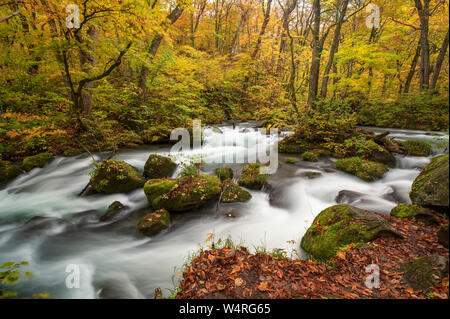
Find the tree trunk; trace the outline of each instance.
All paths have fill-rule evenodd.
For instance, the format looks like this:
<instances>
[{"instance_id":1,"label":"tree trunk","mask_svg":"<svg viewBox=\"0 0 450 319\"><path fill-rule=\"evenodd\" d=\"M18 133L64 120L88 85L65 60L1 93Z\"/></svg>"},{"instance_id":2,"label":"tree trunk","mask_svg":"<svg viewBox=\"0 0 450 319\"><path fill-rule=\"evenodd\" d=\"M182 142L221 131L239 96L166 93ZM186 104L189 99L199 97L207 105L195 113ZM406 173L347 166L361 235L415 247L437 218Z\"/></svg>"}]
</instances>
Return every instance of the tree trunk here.
<instances>
[{"instance_id":1,"label":"tree trunk","mask_svg":"<svg viewBox=\"0 0 450 319\"><path fill-rule=\"evenodd\" d=\"M411 83L414 76L417 64L420 56L421 48L421 41L419 41L419 43L416 49L416 50L415 54L411 63L410 70L407 77L405 84L404 91L402 92L407 93L408 93L410 88Z\"/></svg>"},{"instance_id":2,"label":"tree trunk","mask_svg":"<svg viewBox=\"0 0 450 319\"><path fill-rule=\"evenodd\" d=\"M436 61L436 65L434 66L434 70L430 86L430 89L433 90L437 87L436 86L442 66L449 44L449 30L448 30L445 38L442 44L438 57Z\"/></svg>"},{"instance_id":3,"label":"tree trunk","mask_svg":"<svg viewBox=\"0 0 450 319\"><path fill-rule=\"evenodd\" d=\"M96 28L92 26L90 26L87 31L87 34L89 38L87 42L87 50L81 48L80 57L81 70L88 75L92 73L92 69L95 65L95 57L93 53L94 48L95 48L94 44L98 39L98 32ZM80 106L82 111L84 115L90 114L92 110L92 89L94 86L94 82L90 82L85 85L85 89L81 96Z\"/></svg>"},{"instance_id":4,"label":"tree trunk","mask_svg":"<svg viewBox=\"0 0 450 319\"><path fill-rule=\"evenodd\" d=\"M297 1L299 0L288 0L287 7L285 8L281 8L283 9L282 24L283 30L281 36L280 44L279 49L279 54L277 71L280 72L281 70L283 59L283 54L286 50L287 44L287 34L289 26L289 19L291 14L296 7L297 5Z\"/></svg>"},{"instance_id":5,"label":"tree trunk","mask_svg":"<svg viewBox=\"0 0 450 319\"><path fill-rule=\"evenodd\" d=\"M314 0L313 2L314 24L312 32L313 34L313 49L311 65L310 73L308 99L308 107L312 107L314 102L316 99L318 91L318 86L320 63L320 23L321 19L320 14L321 7L320 6L320 0Z\"/></svg>"},{"instance_id":6,"label":"tree trunk","mask_svg":"<svg viewBox=\"0 0 450 319\"><path fill-rule=\"evenodd\" d=\"M264 19L261 28L254 51L252 52L251 57L254 61L255 60L257 56L261 46L262 38L264 35L268 24L270 19L271 9L272 0L268 0L267 7L264 13ZM264 5L264 0L262 0L262 5Z\"/></svg>"},{"instance_id":7,"label":"tree trunk","mask_svg":"<svg viewBox=\"0 0 450 319\"><path fill-rule=\"evenodd\" d=\"M423 5L421 0L415 0L415 4L418 11L420 22L421 30L420 34L421 48L420 74L420 87L422 91L429 89L430 67L430 54L428 34L429 32L429 16L430 18L429 6L430 0L423 0Z\"/></svg>"},{"instance_id":8,"label":"tree trunk","mask_svg":"<svg viewBox=\"0 0 450 319\"><path fill-rule=\"evenodd\" d=\"M329 74L332 68L334 60L334 57L338 50L339 42L340 38L340 34L342 26L348 6L349 0L344 0L343 3L342 8L339 12L339 15L336 27L332 44L330 50L328 62L323 76L321 92L321 97L324 98L327 96L327 88L328 84Z\"/></svg>"}]
</instances>

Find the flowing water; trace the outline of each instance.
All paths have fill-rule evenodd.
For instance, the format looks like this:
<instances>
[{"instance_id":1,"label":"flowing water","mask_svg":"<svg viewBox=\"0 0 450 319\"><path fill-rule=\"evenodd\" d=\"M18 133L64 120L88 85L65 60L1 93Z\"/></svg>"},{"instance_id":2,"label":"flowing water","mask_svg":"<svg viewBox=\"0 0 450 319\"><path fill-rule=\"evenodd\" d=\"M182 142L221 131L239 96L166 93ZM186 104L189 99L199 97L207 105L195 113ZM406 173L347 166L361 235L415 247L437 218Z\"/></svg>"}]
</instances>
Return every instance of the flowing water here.
<instances>
[{"instance_id":1,"label":"flowing water","mask_svg":"<svg viewBox=\"0 0 450 319\"><path fill-rule=\"evenodd\" d=\"M282 248L287 250L298 249L298 243L316 215L322 210L339 202L388 214L397 203L409 203L408 193L414 179L431 158L397 156L397 167L390 169L380 181L367 183L355 177L333 169L333 159L322 159L316 163L298 161L295 165L283 163L286 156L280 154L278 172L269 177L269 187L262 191L251 191L252 199L246 203L222 205L217 215L216 203L210 203L199 210L173 216L171 227L151 239L141 235L136 229L137 222L148 210L148 204L142 188L127 194L76 196L89 181L89 173L92 169L92 160L89 156L59 157L42 169L37 168L19 177L0 189L0 264L7 261L27 261L31 264L25 269L33 272L33 279L24 279L11 290L20 291L20 296L29 296L34 293L47 292L54 298L153 298L155 287L161 287L165 296L170 295L169 288L174 288L172 279L177 267L183 264L190 253L205 245L207 233L214 233L216 238L232 237L234 241L249 247ZM234 128L224 125L220 129L208 128L204 129L204 147L172 155L179 164L199 157L214 160L224 155L241 154L255 147L269 148L281 137L274 135L263 135L253 127L253 123L244 123ZM127 162L142 171L150 153L169 154L170 146L160 145L121 150L114 158ZM448 134L436 132L432 134L420 131L390 129L391 135L399 140L420 139L435 143L433 156L445 151L439 144L448 140ZM109 205L117 200L129 207L109 222L100 222L99 218ZM80 287L71 289L66 287L67 265L77 265L80 270ZM207 164L202 168L205 173L213 173L218 164ZM240 217L230 218L221 213L231 210ZM236 176L244 164L233 164ZM97 160L106 157L106 153L95 154ZM308 172L320 173L313 178L308 178ZM367 128L377 133L383 129Z\"/></svg>"}]
</instances>

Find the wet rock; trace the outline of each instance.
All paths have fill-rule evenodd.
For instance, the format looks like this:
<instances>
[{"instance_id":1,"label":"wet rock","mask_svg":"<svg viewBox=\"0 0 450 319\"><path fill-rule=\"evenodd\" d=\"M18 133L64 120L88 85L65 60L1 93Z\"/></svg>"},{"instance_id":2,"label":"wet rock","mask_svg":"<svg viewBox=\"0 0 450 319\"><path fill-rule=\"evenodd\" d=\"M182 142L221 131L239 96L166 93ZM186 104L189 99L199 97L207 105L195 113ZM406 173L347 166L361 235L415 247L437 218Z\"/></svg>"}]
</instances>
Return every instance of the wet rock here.
<instances>
[{"instance_id":1,"label":"wet rock","mask_svg":"<svg viewBox=\"0 0 450 319\"><path fill-rule=\"evenodd\" d=\"M271 184L269 195L269 202L271 206L287 209L288 209L292 206L289 203L288 197L288 193L289 187L293 184L291 183L279 183L275 184Z\"/></svg>"},{"instance_id":2,"label":"wet rock","mask_svg":"<svg viewBox=\"0 0 450 319\"><path fill-rule=\"evenodd\" d=\"M4 161L0 160L0 183L6 182L9 181L22 174L22 169L17 165L7 161Z\"/></svg>"},{"instance_id":3,"label":"wet rock","mask_svg":"<svg viewBox=\"0 0 450 319\"><path fill-rule=\"evenodd\" d=\"M173 174L177 168L177 164L173 162L171 158L162 156L157 154L150 154L150 155L145 164L144 169L144 176L145 176L151 179L162 178L170 178Z\"/></svg>"},{"instance_id":4,"label":"wet rock","mask_svg":"<svg viewBox=\"0 0 450 319\"><path fill-rule=\"evenodd\" d=\"M439 228L437 235L439 244L443 245L444 247L449 248L449 224L445 224Z\"/></svg>"},{"instance_id":5,"label":"wet rock","mask_svg":"<svg viewBox=\"0 0 450 319\"><path fill-rule=\"evenodd\" d=\"M444 257L436 255L431 256L426 256L418 258L411 262L406 263L401 266L401 270L405 272L404 276L404 280L415 290L425 290L441 282L444 277L448 276L449 271L448 268L448 259Z\"/></svg>"},{"instance_id":6,"label":"wet rock","mask_svg":"<svg viewBox=\"0 0 450 319\"><path fill-rule=\"evenodd\" d=\"M406 153L411 156L429 156L431 153L432 148L430 144L424 141L418 140L408 140L401 143L406 150Z\"/></svg>"},{"instance_id":7,"label":"wet rock","mask_svg":"<svg viewBox=\"0 0 450 319\"><path fill-rule=\"evenodd\" d=\"M363 193L347 190L343 190L341 191L340 191L335 199L336 202L339 203L345 203L350 204L355 202L358 200L362 200L360 199L366 195Z\"/></svg>"},{"instance_id":8,"label":"wet rock","mask_svg":"<svg viewBox=\"0 0 450 319\"><path fill-rule=\"evenodd\" d=\"M148 236L152 236L156 235L163 230L169 227L170 221L170 215L165 209L161 209L154 212L148 214L143 217L139 222L137 227L144 235Z\"/></svg>"},{"instance_id":9,"label":"wet rock","mask_svg":"<svg viewBox=\"0 0 450 319\"><path fill-rule=\"evenodd\" d=\"M24 158L22 165L22 168L27 172L35 168L42 168L47 164L53 160L53 155L49 153L42 153L37 155L31 156Z\"/></svg>"},{"instance_id":10,"label":"wet rock","mask_svg":"<svg viewBox=\"0 0 450 319\"><path fill-rule=\"evenodd\" d=\"M99 289L99 299L134 299L143 298L142 294L139 291L131 282L127 275L120 273L115 272L107 274L112 277L96 284Z\"/></svg>"},{"instance_id":11,"label":"wet rock","mask_svg":"<svg viewBox=\"0 0 450 319\"><path fill-rule=\"evenodd\" d=\"M420 206L427 207L443 212L448 212L449 204L449 154L438 156L433 158L430 163L422 171L412 184L412 189L410 193L410 197L413 203Z\"/></svg>"},{"instance_id":12,"label":"wet rock","mask_svg":"<svg viewBox=\"0 0 450 319\"><path fill-rule=\"evenodd\" d=\"M217 126L213 126L212 128L213 132L220 134L223 134L223 131Z\"/></svg>"},{"instance_id":13,"label":"wet rock","mask_svg":"<svg viewBox=\"0 0 450 319\"><path fill-rule=\"evenodd\" d=\"M228 166L221 168L217 168L215 172L218 177L219 177L222 182L226 180L227 179L232 179L233 177L233 171L231 167L229 166Z\"/></svg>"},{"instance_id":14,"label":"wet rock","mask_svg":"<svg viewBox=\"0 0 450 319\"><path fill-rule=\"evenodd\" d=\"M240 187L236 184L230 180L227 180L223 182L222 187L222 193L221 202L223 203L244 202L245 202L251 199L252 197L250 193Z\"/></svg>"},{"instance_id":15,"label":"wet rock","mask_svg":"<svg viewBox=\"0 0 450 319\"><path fill-rule=\"evenodd\" d=\"M100 221L105 221L110 220L119 214L123 211L129 208L118 201L115 201L109 206L104 214L100 217Z\"/></svg>"},{"instance_id":16,"label":"wet rock","mask_svg":"<svg viewBox=\"0 0 450 319\"><path fill-rule=\"evenodd\" d=\"M364 210L344 204L340 204L328 208L324 210L314 219L313 223L302 239L301 246L304 250L318 260L326 260L334 256L339 249L350 244L365 243L373 240L381 236L401 236L398 232L394 230L388 221L373 212Z\"/></svg>"},{"instance_id":17,"label":"wet rock","mask_svg":"<svg viewBox=\"0 0 450 319\"><path fill-rule=\"evenodd\" d=\"M376 180L381 178L388 170L387 166L381 163L365 160L358 157L353 157L351 158L346 158L337 160L334 164L336 168L356 176L363 180L368 182Z\"/></svg>"},{"instance_id":18,"label":"wet rock","mask_svg":"<svg viewBox=\"0 0 450 319\"><path fill-rule=\"evenodd\" d=\"M390 215L395 217L407 219L412 219L425 222L431 224L437 224L439 223L436 217L431 213L429 209L416 205L400 204L391 210Z\"/></svg>"},{"instance_id":19,"label":"wet rock","mask_svg":"<svg viewBox=\"0 0 450 319\"><path fill-rule=\"evenodd\" d=\"M99 193L111 194L114 193L126 193L136 189L142 187L145 181L139 174L135 168L123 161L109 160L105 160L98 165L95 171L94 171L90 180L90 184L95 191Z\"/></svg>"},{"instance_id":20,"label":"wet rock","mask_svg":"<svg viewBox=\"0 0 450 319\"><path fill-rule=\"evenodd\" d=\"M260 174L261 165L256 163L252 163L245 166L239 178L238 183L242 186L254 190L261 190L266 182L267 178L267 174Z\"/></svg>"},{"instance_id":21,"label":"wet rock","mask_svg":"<svg viewBox=\"0 0 450 319\"><path fill-rule=\"evenodd\" d=\"M292 157L287 157L289 158L285 158L285 163L290 164L296 164L298 160L297 159Z\"/></svg>"},{"instance_id":22,"label":"wet rock","mask_svg":"<svg viewBox=\"0 0 450 319\"><path fill-rule=\"evenodd\" d=\"M159 209L163 208L171 212L176 212L187 211L201 206L209 200L220 193L221 188L219 178L216 176L204 175L192 177L186 177L179 179L154 179L147 182L143 188L148 200L152 205L154 209Z\"/></svg>"}]
</instances>

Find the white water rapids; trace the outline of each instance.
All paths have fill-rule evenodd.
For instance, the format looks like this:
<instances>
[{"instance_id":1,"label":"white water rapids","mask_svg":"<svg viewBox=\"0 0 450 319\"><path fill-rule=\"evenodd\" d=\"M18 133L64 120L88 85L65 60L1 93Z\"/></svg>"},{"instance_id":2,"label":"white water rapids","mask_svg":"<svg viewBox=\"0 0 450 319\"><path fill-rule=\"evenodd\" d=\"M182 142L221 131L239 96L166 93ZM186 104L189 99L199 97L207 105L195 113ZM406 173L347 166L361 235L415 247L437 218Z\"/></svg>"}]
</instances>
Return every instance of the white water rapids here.
<instances>
[{"instance_id":1,"label":"white water rapids","mask_svg":"<svg viewBox=\"0 0 450 319\"><path fill-rule=\"evenodd\" d=\"M0 264L7 261L27 261L31 264L25 269L33 272L33 279L24 279L10 290L19 291L21 296L30 296L34 293L48 292L52 298L153 298L155 287L161 287L165 296L171 294L167 288L173 288L172 278L175 267L182 265L189 253L198 249L199 245L206 246L207 233L215 232L215 237L224 239L230 235L234 241L249 247L264 246L270 250L274 248L293 249L287 241L296 240L296 249L302 237L316 215L322 210L337 203L336 198L340 191L345 190L363 193L356 197L348 196L341 201L363 208L386 213L399 202L409 203L408 193L414 179L428 162L430 158L397 156L397 167L390 169L381 180L371 183L367 183L351 175L334 170L332 166L333 159L322 159L316 163L310 163L299 160L295 165L284 163L285 157L294 157L280 154L278 172L269 178L269 185L286 184L283 193L285 204L282 208L270 205L268 192L251 190L252 198L249 202L229 206L239 211L240 217L236 218L216 217L214 202L201 209L174 217L171 227L153 238L147 238L136 231L136 225L148 203L142 188L128 194L98 195L83 197L76 196L89 181L89 173L92 168L92 159L85 154L73 157L59 157L42 169L34 169L0 188ZM270 147L278 136L262 135L248 124L244 123L234 129L229 126L220 126L223 134L209 127L204 132L204 147L173 157L180 163L201 155L212 158L226 154L243 152L259 143L259 147ZM154 153L168 154L169 146L145 146L137 148L121 150L114 158L125 161L142 171L149 154ZM442 139L448 142L448 135L443 133L430 134L422 131L400 130L390 129L391 136L400 139L421 139L433 142ZM99 218L109 205L117 200L130 207L125 213L109 222L100 222ZM71 264L78 265L80 269L80 288L66 288L66 267ZM211 174L218 165L206 165L202 171ZM310 179L304 175L310 171L322 173L318 177ZM243 164L232 165L237 176ZM248 143L232 143L237 139L247 138ZM434 156L442 151L437 145L433 150ZM106 154L95 154L99 158L107 156ZM218 142L222 136L225 144Z\"/></svg>"}]
</instances>

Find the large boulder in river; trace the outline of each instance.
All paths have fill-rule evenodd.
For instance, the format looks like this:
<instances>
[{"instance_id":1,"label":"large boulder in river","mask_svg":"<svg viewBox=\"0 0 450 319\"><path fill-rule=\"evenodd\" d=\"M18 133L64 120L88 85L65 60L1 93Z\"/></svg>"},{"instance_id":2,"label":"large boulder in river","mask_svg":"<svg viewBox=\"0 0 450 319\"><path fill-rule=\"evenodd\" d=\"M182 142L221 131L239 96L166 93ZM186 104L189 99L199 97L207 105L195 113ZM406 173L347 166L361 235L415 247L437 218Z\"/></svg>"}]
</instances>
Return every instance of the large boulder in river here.
<instances>
[{"instance_id":1,"label":"large boulder in river","mask_svg":"<svg viewBox=\"0 0 450 319\"><path fill-rule=\"evenodd\" d=\"M400 236L400 234L392 228L389 222L375 213L344 204L340 204L328 208L319 213L304 236L301 241L301 247L315 258L319 260L326 260L334 256L338 250L350 244L365 243L373 240L381 236Z\"/></svg>"},{"instance_id":2,"label":"large boulder in river","mask_svg":"<svg viewBox=\"0 0 450 319\"><path fill-rule=\"evenodd\" d=\"M177 164L173 162L171 158L162 156L157 154L150 154L150 155L145 164L144 169L144 175L150 179L165 178L170 178L177 168Z\"/></svg>"},{"instance_id":3,"label":"large boulder in river","mask_svg":"<svg viewBox=\"0 0 450 319\"><path fill-rule=\"evenodd\" d=\"M139 222L137 227L144 235L149 236L153 236L157 234L168 227L170 223L170 214L164 209L160 209L156 211L148 214L143 217Z\"/></svg>"},{"instance_id":4,"label":"large boulder in river","mask_svg":"<svg viewBox=\"0 0 450 319\"><path fill-rule=\"evenodd\" d=\"M415 156L429 156L431 153L431 149L432 149L430 144L424 141L418 140L408 140L401 143L406 150L407 155Z\"/></svg>"},{"instance_id":5,"label":"large boulder in river","mask_svg":"<svg viewBox=\"0 0 450 319\"><path fill-rule=\"evenodd\" d=\"M360 155L363 159L384 164L390 167L395 167L396 163L396 159L384 146L378 145L375 141L371 140L367 140L365 143L364 148L359 151L363 151Z\"/></svg>"},{"instance_id":6,"label":"large boulder in river","mask_svg":"<svg viewBox=\"0 0 450 319\"><path fill-rule=\"evenodd\" d=\"M219 178L216 176L204 175L198 176L190 176L177 179L153 179L148 181L143 188L148 200L152 205L154 209L159 209L163 208L171 212L179 212L186 211L197 208L204 204L213 197L221 192L221 184Z\"/></svg>"},{"instance_id":7,"label":"large boulder in river","mask_svg":"<svg viewBox=\"0 0 450 319\"><path fill-rule=\"evenodd\" d=\"M251 194L245 190L240 187L230 179L223 181L222 188L222 195L221 202L226 203L241 202L245 202L251 199Z\"/></svg>"},{"instance_id":8,"label":"large boulder in river","mask_svg":"<svg viewBox=\"0 0 450 319\"><path fill-rule=\"evenodd\" d=\"M407 283L415 290L424 290L441 282L444 277L448 276L449 272L448 265L448 259L444 257L436 255L426 256L418 258L411 262L406 263L401 266L401 269L404 273L404 278Z\"/></svg>"},{"instance_id":9,"label":"large boulder in river","mask_svg":"<svg viewBox=\"0 0 450 319\"><path fill-rule=\"evenodd\" d=\"M420 206L429 207L441 211L448 211L449 201L449 154L438 156L433 158L430 163L422 171L412 184L412 189L410 193L410 197L413 203Z\"/></svg>"},{"instance_id":10,"label":"large boulder in river","mask_svg":"<svg viewBox=\"0 0 450 319\"><path fill-rule=\"evenodd\" d=\"M22 169L17 165L9 162L0 160L0 183L6 182L16 177L22 173Z\"/></svg>"},{"instance_id":11,"label":"large boulder in river","mask_svg":"<svg viewBox=\"0 0 450 319\"><path fill-rule=\"evenodd\" d=\"M267 174L261 174L260 171L261 165L257 163L252 163L245 166L239 178L238 183L242 186L254 190L260 190L266 182L267 178Z\"/></svg>"},{"instance_id":12,"label":"large boulder in river","mask_svg":"<svg viewBox=\"0 0 450 319\"><path fill-rule=\"evenodd\" d=\"M34 168L42 168L48 163L52 161L54 157L51 153L43 153L32 156L31 156L24 158L22 165L23 169L28 172Z\"/></svg>"},{"instance_id":13,"label":"large boulder in river","mask_svg":"<svg viewBox=\"0 0 450 319\"><path fill-rule=\"evenodd\" d=\"M412 219L425 222L426 223L430 223L437 224L439 223L436 217L431 213L429 209L416 205L400 204L391 210L390 215L395 217L407 219Z\"/></svg>"},{"instance_id":14,"label":"large boulder in river","mask_svg":"<svg viewBox=\"0 0 450 319\"><path fill-rule=\"evenodd\" d=\"M142 187L145 181L140 175L138 171L133 167L125 162L113 160L103 160L91 174L90 184L95 191L99 193L111 194L114 193L126 193L138 188Z\"/></svg>"},{"instance_id":15,"label":"large boulder in river","mask_svg":"<svg viewBox=\"0 0 450 319\"><path fill-rule=\"evenodd\" d=\"M334 164L336 168L346 172L354 175L368 182L376 180L381 178L388 170L387 166L381 163L365 160L358 157L351 157L337 160Z\"/></svg>"}]
</instances>

